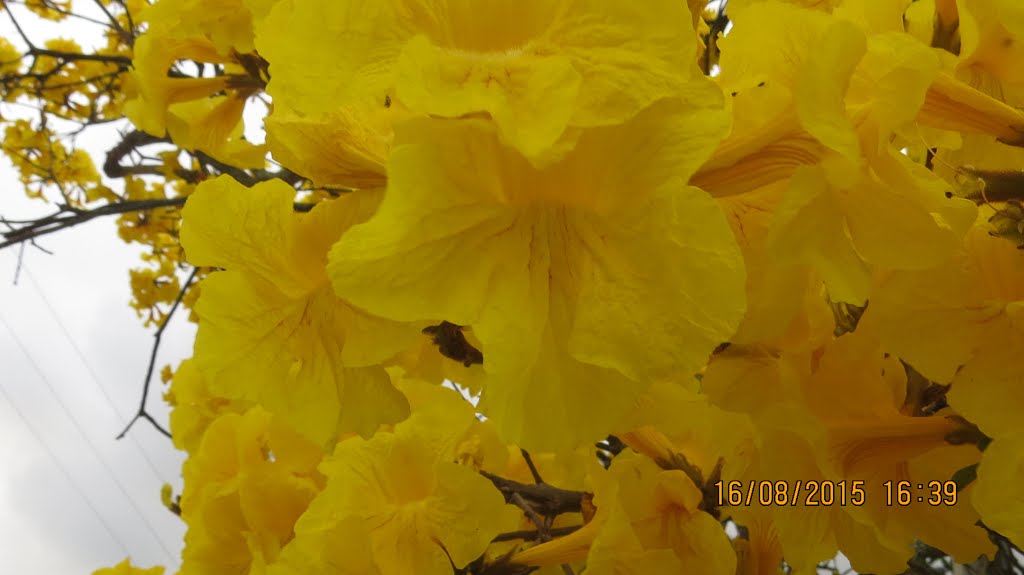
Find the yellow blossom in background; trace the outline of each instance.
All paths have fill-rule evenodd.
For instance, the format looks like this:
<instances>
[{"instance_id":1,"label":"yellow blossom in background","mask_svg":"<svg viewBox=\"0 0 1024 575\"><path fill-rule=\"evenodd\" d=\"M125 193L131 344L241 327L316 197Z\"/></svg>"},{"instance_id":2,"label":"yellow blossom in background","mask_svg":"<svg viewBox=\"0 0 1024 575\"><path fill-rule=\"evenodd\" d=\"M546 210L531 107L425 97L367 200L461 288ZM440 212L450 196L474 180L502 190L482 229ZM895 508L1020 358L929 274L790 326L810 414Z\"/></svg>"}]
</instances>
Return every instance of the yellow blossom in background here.
<instances>
[{"instance_id":1,"label":"yellow blossom in background","mask_svg":"<svg viewBox=\"0 0 1024 575\"><path fill-rule=\"evenodd\" d=\"M16 73L21 67L21 54L19 50L5 38L0 38L0 74L6 75Z\"/></svg>"},{"instance_id":2,"label":"yellow blossom in background","mask_svg":"<svg viewBox=\"0 0 1024 575\"><path fill-rule=\"evenodd\" d=\"M98 569L91 575L163 575L165 570L161 566L144 569L132 566L129 559L126 559L114 567Z\"/></svg>"}]
</instances>

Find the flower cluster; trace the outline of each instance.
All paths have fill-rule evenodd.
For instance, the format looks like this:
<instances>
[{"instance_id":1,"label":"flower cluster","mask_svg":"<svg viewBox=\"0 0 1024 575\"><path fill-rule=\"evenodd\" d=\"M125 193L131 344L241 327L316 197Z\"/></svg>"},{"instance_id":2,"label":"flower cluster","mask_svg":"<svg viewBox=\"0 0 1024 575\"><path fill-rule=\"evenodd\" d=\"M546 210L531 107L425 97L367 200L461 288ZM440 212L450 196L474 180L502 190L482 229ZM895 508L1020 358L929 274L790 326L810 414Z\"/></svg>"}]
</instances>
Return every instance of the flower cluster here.
<instances>
[{"instance_id":1,"label":"flower cluster","mask_svg":"<svg viewBox=\"0 0 1024 575\"><path fill-rule=\"evenodd\" d=\"M245 573L274 575L541 572L746 574L812 570L841 550L859 572L901 572L919 540L966 564L996 553L995 534L1024 545L1024 387L1024 251L1024 193L1024 15L1013 0L811 1L731 0L727 17L699 0L553 0L548 2L443 0L160 0L141 14L147 30L135 43L125 111L139 130L229 167L192 188L174 235L190 265L213 271L200 283L194 356L175 372L169 394L175 444L189 453L178 511L188 526L180 574ZM722 506L715 485L766 481L864 486L862 506ZM885 482L957 481L959 505L891 505ZM244 138L246 104L268 101L264 144ZM267 153L298 178L240 181L265 167ZM146 305L169 299L172 287L143 291ZM728 520L744 528L731 540L720 523ZM317 192L300 210L298 189Z\"/></svg>"}]
</instances>

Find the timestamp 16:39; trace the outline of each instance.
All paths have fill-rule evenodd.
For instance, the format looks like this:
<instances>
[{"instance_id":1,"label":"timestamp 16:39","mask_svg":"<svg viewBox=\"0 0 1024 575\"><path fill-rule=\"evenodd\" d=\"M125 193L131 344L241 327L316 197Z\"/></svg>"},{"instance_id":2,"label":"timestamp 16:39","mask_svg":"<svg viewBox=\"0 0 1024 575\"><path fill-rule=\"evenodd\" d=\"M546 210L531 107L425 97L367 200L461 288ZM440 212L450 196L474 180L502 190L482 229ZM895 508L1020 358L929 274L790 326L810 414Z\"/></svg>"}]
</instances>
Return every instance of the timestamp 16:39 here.
<instances>
[{"instance_id":1,"label":"timestamp 16:39","mask_svg":"<svg viewBox=\"0 0 1024 575\"><path fill-rule=\"evenodd\" d=\"M840 505L862 506L866 501L866 480L847 480L833 481L829 480L761 481L757 480L739 481L719 481L715 483L719 505L736 506L758 504L762 506L805 506L810 507ZM909 481L897 481L889 480L880 485L885 489L886 506L907 506L915 502L935 506L951 506L957 503L957 484L953 481L936 481L914 484Z\"/></svg>"},{"instance_id":2,"label":"timestamp 16:39","mask_svg":"<svg viewBox=\"0 0 1024 575\"><path fill-rule=\"evenodd\" d=\"M909 481L895 481L889 480L882 484L886 491L887 506L907 506L913 502L924 503L933 506L954 506L957 502L958 487L955 481L950 480L944 481L933 480L926 483L913 483Z\"/></svg>"}]
</instances>

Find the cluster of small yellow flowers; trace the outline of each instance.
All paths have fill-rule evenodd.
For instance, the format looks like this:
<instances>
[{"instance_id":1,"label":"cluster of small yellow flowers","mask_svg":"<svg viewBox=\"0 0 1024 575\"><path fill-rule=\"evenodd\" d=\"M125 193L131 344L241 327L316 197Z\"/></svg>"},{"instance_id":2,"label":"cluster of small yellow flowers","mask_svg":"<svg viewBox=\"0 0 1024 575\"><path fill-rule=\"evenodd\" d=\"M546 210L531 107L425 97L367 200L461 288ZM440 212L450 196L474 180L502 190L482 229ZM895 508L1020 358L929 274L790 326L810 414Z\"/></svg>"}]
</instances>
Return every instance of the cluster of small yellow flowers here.
<instances>
[{"instance_id":1,"label":"cluster of small yellow flowers","mask_svg":"<svg viewBox=\"0 0 1024 575\"><path fill-rule=\"evenodd\" d=\"M205 153L221 161L243 168L263 168L267 149L244 140L242 116L248 99L260 93L267 80L266 62L253 50L253 11L241 0L210 3L190 0L164 1L147 7L140 16L148 25L148 30L134 45L132 95L125 107L126 114L141 129L156 136L167 136L182 149ZM176 62L189 59L202 68L210 67L218 71L213 75L187 76L176 68Z\"/></svg>"},{"instance_id":2,"label":"cluster of small yellow flowers","mask_svg":"<svg viewBox=\"0 0 1024 575\"><path fill-rule=\"evenodd\" d=\"M45 19L57 22L64 20L71 13L71 0L27 0L23 3L27 8L39 16Z\"/></svg>"},{"instance_id":3,"label":"cluster of small yellow flowers","mask_svg":"<svg viewBox=\"0 0 1024 575\"><path fill-rule=\"evenodd\" d=\"M26 120L21 119L6 123L2 149L17 170L25 191L29 196L42 198L46 190L58 188L66 203L75 208L98 199L109 199L117 196L102 182L91 157L86 151L79 149L68 149L63 141L48 129L39 129Z\"/></svg>"},{"instance_id":4,"label":"cluster of small yellow flowers","mask_svg":"<svg viewBox=\"0 0 1024 575\"><path fill-rule=\"evenodd\" d=\"M63 39L52 39L45 42L46 52L36 57L31 81L25 81L25 91L36 91L43 103L43 111L64 119L87 121L95 121L115 117L120 107L113 101L121 91L119 87L121 64L87 59L76 59L75 55L82 55L82 49L75 41ZM33 90L33 83L41 82L45 78L45 89ZM59 56L50 55L58 52Z\"/></svg>"},{"instance_id":5,"label":"cluster of small yellow flowers","mask_svg":"<svg viewBox=\"0 0 1024 575\"><path fill-rule=\"evenodd\" d=\"M129 271L133 298L130 305L134 308L147 325L159 326L164 320L170 305L178 298L181 287L179 271L185 261L178 237L180 225L180 203L123 213L117 220L119 237L126 242L143 244L151 250L141 256L148 266ZM128 177L125 181L125 195L127 200L140 202L153 201L158 202L169 199L165 190L177 184L188 194L193 186L182 184L180 179L161 181L148 181L142 178ZM194 301L193 296L187 303Z\"/></svg>"},{"instance_id":6,"label":"cluster of small yellow flowers","mask_svg":"<svg viewBox=\"0 0 1024 575\"><path fill-rule=\"evenodd\" d=\"M15 75L20 71L22 59L21 53L9 41L4 38L0 38L0 75L5 76Z\"/></svg>"}]
</instances>

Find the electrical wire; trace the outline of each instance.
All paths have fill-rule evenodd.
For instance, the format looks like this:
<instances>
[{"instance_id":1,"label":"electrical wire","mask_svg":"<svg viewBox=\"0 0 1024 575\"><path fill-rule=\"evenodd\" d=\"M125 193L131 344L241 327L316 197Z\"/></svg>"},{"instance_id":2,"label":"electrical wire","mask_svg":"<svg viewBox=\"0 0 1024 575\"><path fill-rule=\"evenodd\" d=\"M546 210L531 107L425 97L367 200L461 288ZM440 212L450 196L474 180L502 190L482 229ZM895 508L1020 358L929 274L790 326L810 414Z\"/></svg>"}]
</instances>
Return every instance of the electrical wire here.
<instances>
[{"instance_id":1,"label":"electrical wire","mask_svg":"<svg viewBox=\"0 0 1024 575\"><path fill-rule=\"evenodd\" d=\"M101 455L97 447L85 432L78 420L60 396L16 333L10 326L4 317L0 313L0 323L2 323L53 397L55 401L75 428L80 437L86 442L93 454L100 463L130 506L140 517L147 529L163 550L170 561L174 562L174 557L145 515L127 491L124 485Z\"/></svg>"},{"instance_id":2,"label":"electrical wire","mask_svg":"<svg viewBox=\"0 0 1024 575\"><path fill-rule=\"evenodd\" d=\"M75 491L85 503L99 522L119 547L122 553L126 556L131 555L127 547L73 477L48 444L43 440L41 435L17 405L3 384L3 379L0 379L0 393L11 407L36 441L44 450L52 461L59 469ZM3 323L9 332L13 333L6 321L0 316L0 323Z\"/></svg>"},{"instance_id":3,"label":"electrical wire","mask_svg":"<svg viewBox=\"0 0 1024 575\"><path fill-rule=\"evenodd\" d=\"M121 428L127 425L128 419L121 414L109 393L101 383L95 371L61 319L41 288L27 268L23 266L22 272L34 289L49 311L51 316L58 325L65 338L72 347L76 355L85 366L93 383L117 417ZM130 434L129 438L140 452L147 465L159 482L164 483L163 478L146 451L139 442L136 436Z\"/></svg>"}]
</instances>

